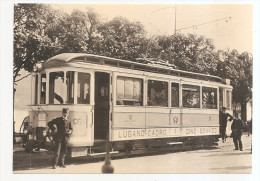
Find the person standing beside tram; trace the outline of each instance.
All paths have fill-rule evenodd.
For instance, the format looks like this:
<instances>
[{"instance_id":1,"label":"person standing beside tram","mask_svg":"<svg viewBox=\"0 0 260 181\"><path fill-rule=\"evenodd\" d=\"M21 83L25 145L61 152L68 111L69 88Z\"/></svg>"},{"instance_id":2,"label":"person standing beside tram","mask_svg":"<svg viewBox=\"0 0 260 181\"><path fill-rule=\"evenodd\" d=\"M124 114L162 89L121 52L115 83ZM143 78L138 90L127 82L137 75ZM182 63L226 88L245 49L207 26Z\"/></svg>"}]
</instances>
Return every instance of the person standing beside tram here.
<instances>
[{"instance_id":1,"label":"person standing beside tram","mask_svg":"<svg viewBox=\"0 0 260 181\"><path fill-rule=\"evenodd\" d=\"M226 136L227 138L226 132L227 122L228 120L231 121L233 120L233 117L228 113L226 113L226 109L227 109L226 107L222 107L222 111L221 109L219 116L220 116L220 133L222 140L223 144L226 140Z\"/></svg>"},{"instance_id":2,"label":"person standing beside tram","mask_svg":"<svg viewBox=\"0 0 260 181\"><path fill-rule=\"evenodd\" d=\"M238 113L235 113L235 119L234 117L233 122L231 126L232 133L233 139L234 144L235 148L234 150L238 150L243 151L243 147L241 139L243 126L243 123L241 119L239 119Z\"/></svg>"},{"instance_id":3,"label":"person standing beside tram","mask_svg":"<svg viewBox=\"0 0 260 181\"><path fill-rule=\"evenodd\" d=\"M52 130L50 131L55 132L54 137L55 147L54 151L55 151L53 160L52 161L52 168L55 169L56 169L57 164L60 159L60 167L66 168L64 167L66 167L64 163L65 162L65 158L67 151L67 144L69 140L69 138L72 133L72 131L71 122L68 121L69 109L67 108L63 108L62 111L62 115L64 116L56 118L49 122L48 123L48 127ZM57 129L56 131L54 125L56 125Z\"/></svg>"}]
</instances>

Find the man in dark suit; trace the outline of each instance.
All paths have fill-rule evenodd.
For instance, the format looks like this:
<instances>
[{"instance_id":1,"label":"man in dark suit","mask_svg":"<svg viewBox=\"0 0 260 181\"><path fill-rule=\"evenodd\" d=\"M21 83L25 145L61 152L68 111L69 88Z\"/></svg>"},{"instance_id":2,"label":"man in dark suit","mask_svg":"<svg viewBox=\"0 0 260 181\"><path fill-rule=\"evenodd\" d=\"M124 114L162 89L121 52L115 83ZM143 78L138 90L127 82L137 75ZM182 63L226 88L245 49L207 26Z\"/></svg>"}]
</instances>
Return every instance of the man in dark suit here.
<instances>
[{"instance_id":1,"label":"man in dark suit","mask_svg":"<svg viewBox=\"0 0 260 181\"><path fill-rule=\"evenodd\" d=\"M226 134L227 121L230 120L228 121L232 121L233 117L228 113L226 113L226 109L227 109L226 107L222 107L222 110L219 115L220 119L219 117L220 121L219 119L220 123L220 134L222 138L222 140L223 144L226 140L227 135Z\"/></svg>"},{"instance_id":2,"label":"man in dark suit","mask_svg":"<svg viewBox=\"0 0 260 181\"><path fill-rule=\"evenodd\" d=\"M49 122L48 121L48 126L54 134L55 150L55 154L53 160L53 164L52 168L55 170L60 157L60 166L64 168L66 167L64 163L67 150L67 144L69 140L69 138L72 132L71 122L68 121L69 109L67 108L63 108L62 111L62 115L64 116L56 118ZM54 126L55 124L57 128L57 131Z\"/></svg>"},{"instance_id":3,"label":"man in dark suit","mask_svg":"<svg viewBox=\"0 0 260 181\"><path fill-rule=\"evenodd\" d=\"M239 113L235 113L235 119L234 117L233 122L231 126L232 133L233 139L234 144L235 148L234 150L238 150L243 151L243 147L241 139L243 126L243 123L241 119L239 119L238 114Z\"/></svg>"}]
</instances>

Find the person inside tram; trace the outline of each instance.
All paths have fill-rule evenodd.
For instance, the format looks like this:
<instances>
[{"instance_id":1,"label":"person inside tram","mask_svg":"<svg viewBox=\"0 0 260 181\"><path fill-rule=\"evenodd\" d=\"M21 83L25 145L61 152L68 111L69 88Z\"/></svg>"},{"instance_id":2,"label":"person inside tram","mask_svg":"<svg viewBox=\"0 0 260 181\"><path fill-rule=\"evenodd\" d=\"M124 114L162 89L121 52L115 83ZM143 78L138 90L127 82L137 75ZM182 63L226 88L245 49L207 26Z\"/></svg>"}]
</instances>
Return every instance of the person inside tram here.
<instances>
[{"instance_id":1,"label":"person inside tram","mask_svg":"<svg viewBox=\"0 0 260 181\"><path fill-rule=\"evenodd\" d=\"M219 115L220 119L219 118L220 124L220 133L222 140L223 143L226 142L227 135L226 134L227 121L232 121L233 119L233 117L228 113L226 113L226 109L227 109L226 107L222 107L222 110L221 110Z\"/></svg>"}]
</instances>

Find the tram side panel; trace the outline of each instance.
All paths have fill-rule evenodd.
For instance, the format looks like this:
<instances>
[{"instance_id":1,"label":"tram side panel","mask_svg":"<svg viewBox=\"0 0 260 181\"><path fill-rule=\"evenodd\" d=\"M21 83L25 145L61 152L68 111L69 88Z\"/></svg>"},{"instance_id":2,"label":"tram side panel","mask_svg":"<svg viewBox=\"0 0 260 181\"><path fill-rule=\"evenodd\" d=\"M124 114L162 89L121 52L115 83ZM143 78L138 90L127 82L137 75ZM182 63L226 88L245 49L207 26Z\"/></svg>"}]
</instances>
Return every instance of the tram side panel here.
<instances>
[{"instance_id":1,"label":"tram side panel","mask_svg":"<svg viewBox=\"0 0 260 181\"><path fill-rule=\"evenodd\" d=\"M182 121L182 126L181 135L185 137L188 136L198 136L215 135L219 135L219 117L218 110L205 110L201 109L199 110L185 109L183 110Z\"/></svg>"},{"instance_id":2,"label":"tram side panel","mask_svg":"<svg viewBox=\"0 0 260 181\"><path fill-rule=\"evenodd\" d=\"M143 107L115 107L114 110L114 116L112 128L112 141L135 140L138 139L144 139L145 135L145 115L146 117L145 108Z\"/></svg>"},{"instance_id":3,"label":"tram side panel","mask_svg":"<svg viewBox=\"0 0 260 181\"><path fill-rule=\"evenodd\" d=\"M171 113L169 108L152 107L154 108L136 107L116 107L115 109L112 130L112 141L116 141L139 140L143 139L166 138L182 136L180 134L181 129L180 126L181 123L179 110Z\"/></svg>"}]
</instances>

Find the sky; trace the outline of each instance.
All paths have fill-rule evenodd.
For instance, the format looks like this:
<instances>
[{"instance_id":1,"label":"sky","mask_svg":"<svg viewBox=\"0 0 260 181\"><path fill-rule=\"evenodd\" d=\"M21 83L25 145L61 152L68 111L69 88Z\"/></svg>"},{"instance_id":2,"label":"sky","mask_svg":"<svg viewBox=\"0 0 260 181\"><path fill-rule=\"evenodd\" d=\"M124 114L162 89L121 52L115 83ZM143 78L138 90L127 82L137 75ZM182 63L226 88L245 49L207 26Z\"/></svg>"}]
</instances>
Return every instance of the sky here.
<instances>
[{"instance_id":1,"label":"sky","mask_svg":"<svg viewBox=\"0 0 260 181\"><path fill-rule=\"evenodd\" d=\"M251 53L253 52L253 6L249 4L206 4L163 4L121 5L113 5L105 4L101 5L85 4L53 4L52 8L59 9L70 14L74 9L78 9L82 11L86 11L90 7L94 9L99 14L100 14L104 21L111 20L117 16L125 17L131 21L139 21L144 25L147 32L147 37L151 37L154 35L170 35L174 33L175 27L175 13L176 15L176 29L178 30L187 27L192 27L187 29L179 31L180 32L186 34L190 33L204 36L213 39L216 48L225 50L230 49L236 49L240 52L247 51ZM205 25L197 26L201 24Z\"/></svg>"}]
</instances>

